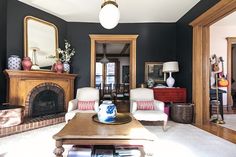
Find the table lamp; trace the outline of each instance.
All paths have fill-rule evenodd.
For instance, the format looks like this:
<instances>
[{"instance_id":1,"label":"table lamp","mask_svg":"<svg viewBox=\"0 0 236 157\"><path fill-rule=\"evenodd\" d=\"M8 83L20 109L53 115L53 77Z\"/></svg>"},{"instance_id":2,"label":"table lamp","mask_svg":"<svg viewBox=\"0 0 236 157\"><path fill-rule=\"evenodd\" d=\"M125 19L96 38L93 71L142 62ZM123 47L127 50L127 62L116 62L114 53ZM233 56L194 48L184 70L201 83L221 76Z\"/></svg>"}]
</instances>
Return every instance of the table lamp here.
<instances>
[{"instance_id":1,"label":"table lamp","mask_svg":"<svg viewBox=\"0 0 236 157\"><path fill-rule=\"evenodd\" d=\"M167 78L166 82L168 86L169 87L173 87L173 86L175 82L174 78L172 76L172 72L178 72L179 70L178 62L176 61L173 61L169 62L165 62L163 65L163 72L169 72L169 78Z\"/></svg>"}]
</instances>

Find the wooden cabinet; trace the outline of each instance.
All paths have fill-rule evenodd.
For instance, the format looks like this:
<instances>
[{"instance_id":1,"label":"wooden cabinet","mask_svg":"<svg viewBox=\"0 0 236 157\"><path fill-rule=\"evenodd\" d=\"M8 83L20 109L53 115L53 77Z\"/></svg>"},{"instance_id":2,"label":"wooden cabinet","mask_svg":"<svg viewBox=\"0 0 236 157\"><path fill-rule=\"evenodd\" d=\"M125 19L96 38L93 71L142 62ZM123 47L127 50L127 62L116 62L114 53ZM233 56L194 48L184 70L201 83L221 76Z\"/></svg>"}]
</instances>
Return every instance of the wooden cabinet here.
<instances>
[{"instance_id":1,"label":"wooden cabinet","mask_svg":"<svg viewBox=\"0 0 236 157\"><path fill-rule=\"evenodd\" d=\"M154 98L157 100L165 102L171 102L175 103L182 102L186 102L186 88L153 88L154 94Z\"/></svg>"}]
</instances>

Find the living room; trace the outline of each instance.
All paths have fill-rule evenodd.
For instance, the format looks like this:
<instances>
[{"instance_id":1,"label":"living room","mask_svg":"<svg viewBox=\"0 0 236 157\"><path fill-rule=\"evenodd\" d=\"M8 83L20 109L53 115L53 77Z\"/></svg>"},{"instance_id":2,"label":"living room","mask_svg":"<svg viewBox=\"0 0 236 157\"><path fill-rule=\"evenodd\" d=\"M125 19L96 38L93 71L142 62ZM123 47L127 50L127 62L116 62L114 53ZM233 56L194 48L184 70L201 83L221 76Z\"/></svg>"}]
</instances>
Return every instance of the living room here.
<instances>
[{"instance_id":1,"label":"living room","mask_svg":"<svg viewBox=\"0 0 236 157\"><path fill-rule=\"evenodd\" d=\"M70 75L75 75L74 87L71 92L64 92L69 95L66 99L70 100L75 98L77 88L87 87L91 86L91 71L92 67L91 58L92 54L91 45L91 35L137 35L135 53L136 56L134 72L130 79L134 79L130 88L140 87L145 81L145 62L159 62L178 61L179 65L179 72L173 74L175 81L175 87L186 88L187 93L187 101L195 104L195 125L217 135L217 134L218 125L208 126L202 124L209 122L209 113L204 105L205 101L204 95L209 95L209 91L199 88L206 86L209 79L204 72L197 70L197 66L204 68L205 62L199 59L196 54L199 52L193 53L194 46L192 41L195 41L193 33L193 28L197 22L190 24L199 16L219 2L214 0L183 2L182 6L186 6L185 10L178 5L181 14L173 20L171 15L157 11L157 15L164 15L165 19L147 22L138 21L134 22L121 22L114 28L109 30L102 27L98 20L98 16L102 1L96 2L97 8L96 17L80 14L89 19L76 21L68 17L64 19L58 16L55 16L55 12L63 14L66 10L73 12L70 8L77 9L78 6L66 6L75 4L72 1L58 4L58 6L50 2L49 6L57 6L54 10L42 9L43 4L37 8L33 6L33 1L24 1L25 3L15 0L2 0L0 3L1 10L0 27L1 32L0 63L0 80L1 84L0 93L1 103L8 102L7 95L8 97L7 77L3 72L7 67L7 60L12 55L17 55L21 58L24 58L24 18L27 16L32 16L54 24L58 30L58 47L63 48L65 38L69 41L75 50L75 54L72 58L70 65L71 66ZM222 138L227 131L229 134L224 137L233 143L223 141L223 143L232 144L231 148L235 148L235 137L234 139L235 131L222 130L226 132L218 133ZM126 14L131 14L131 11L124 13L121 8L130 7L135 4L126 3L122 1L117 0L121 14L121 19L125 20ZM157 131L159 136L165 136L172 129L162 132L161 125L147 127L155 130L158 126L160 132ZM174 8L180 2L173 2L171 1L164 4L175 10ZM66 124L62 123L56 128L50 126L54 134L58 132L61 127ZM41 75L42 79L48 77L56 78L60 75L55 73L45 76ZM83 4L85 8L80 7L78 10L90 10L90 4ZM162 6L159 10L172 12L171 10ZM10 139L13 136L21 135L17 134L6 137ZM215 145L217 149L221 146ZM97 19L95 22L90 19ZM26 2L31 3L31 5L26 4ZM34 75L40 75L40 72ZM19 88L15 91L21 91ZM49 154L53 155L51 150ZM193 77L197 78L193 81ZM50 140L53 140L51 135ZM219 141L224 140L219 138ZM203 153L202 156L207 155ZM197 64L202 63L202 65ZM37 71L32 72L37 73Z\"/></svg>"}]
</instances>

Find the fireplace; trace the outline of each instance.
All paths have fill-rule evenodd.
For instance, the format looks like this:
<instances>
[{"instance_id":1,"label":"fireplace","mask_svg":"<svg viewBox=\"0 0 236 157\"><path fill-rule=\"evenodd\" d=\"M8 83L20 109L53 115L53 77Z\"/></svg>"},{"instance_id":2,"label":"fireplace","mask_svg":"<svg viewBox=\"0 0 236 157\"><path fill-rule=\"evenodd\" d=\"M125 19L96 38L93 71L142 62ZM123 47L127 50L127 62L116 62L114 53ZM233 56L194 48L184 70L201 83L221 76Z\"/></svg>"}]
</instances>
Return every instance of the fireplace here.
<instances>
[{"instance_id":1,"label":"fireplace","mask_svg":"<svg viewBox=\"0 0 236 157\"><path fill-rule=\"evenodd\" d=\"M65 113L67 109L69 101L74 98L74 80L77 74L57 73L50 71L35 71L13 70L7 70L9 69L3 71L7 78L7 102L9 102L11 108L15 105L20 107L23 110L21 114L22 123L18 125L8 127L0 128L0 137L1 137L30 130L60 123L65 121ZM48 116L42 116L46 114Z\"/></svg>"},{"instance_id":2,"label":"fireplace","mask_svg":"<svg viewBox=\"0 0 236 157\"><path fill-rule=\"evenodd\" d=\"M23 119L31 119L34 117L57 113L60 112L66 112L68 105L69 101L74 98L74 80L77 75L75 74L71 74L63 73L59 74L54 72L46 71L35 71L13 70L6 70L3 72L7 75L8 85L7 102L12 105L19 105L24 107Z\"/></svg>"},{"instance_id":3,"label":"fireplace","mask_svg":"<svg viewBox=\"0 0 236 157\"><path fill-rule=\"evenodd\" d=\"M38 117L53 114L60 113L64 111L64 103L65 97L64 90L58 85L54 83L46 82L48 83L44 83L40 84L32 89L29 93L26 100L26 106L25 115L27 115L27 117L33 117L31 118ZM28 105L28 110L27 108Z\"/></svg>"}]
</instances>

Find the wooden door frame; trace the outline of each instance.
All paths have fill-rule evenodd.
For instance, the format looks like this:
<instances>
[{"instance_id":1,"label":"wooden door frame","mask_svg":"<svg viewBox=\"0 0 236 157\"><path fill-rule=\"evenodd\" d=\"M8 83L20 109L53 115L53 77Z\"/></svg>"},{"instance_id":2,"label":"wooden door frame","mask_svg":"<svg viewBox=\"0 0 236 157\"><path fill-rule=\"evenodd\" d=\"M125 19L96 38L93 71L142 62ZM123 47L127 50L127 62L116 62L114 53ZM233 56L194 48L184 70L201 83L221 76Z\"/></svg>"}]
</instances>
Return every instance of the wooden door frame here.
<instances>
[{"instance_id":1,"label":"wooden door frame","mask_svg":"<svg viewBox=\"0 0 236 157\"><path fill-rule=\"evenodd\" d=\"M192 76L192 94L193 102L195 105L195 126L201 127L205 124L209 123L210 118L209 115L209 73L210 41L210 35L209 31L211 25L221 19L230 14L236 10L236 0L221 0L215 5L207 11L190 23L193 28L193 61L192 66L193 64L192 71L193 71Z\"/></svg>"},{"instance_id":2,"label":"wooden door frame","mask_svg":"<svg viewBox=\"0 0 236 157\"><path fill-rule=\"evenodd\" d=\"M90 85L91 87L95 87L95 76L96 58L96 42L112 42L116 43L119 42L130 43L130 88L136 88L136 40L138 36L139 35L106 35L94 34L90 34L91 46L91 54L90 80Z\"/></svg>"},{"instance_id":3,"label":"wooden door frame","mask_svg":"<svg viewBox=\"0 0 236 157\"><path fill-rule=\"evenodd\" d=\"M229 84L227 88L227 102L228 104L232 104L231 90L231 86L232 82L231 83L232 75L232 45L235 44L236 44L236 37L228 37L226 38L227 42L227 76Z\"/></svg>"}]
</instances>

